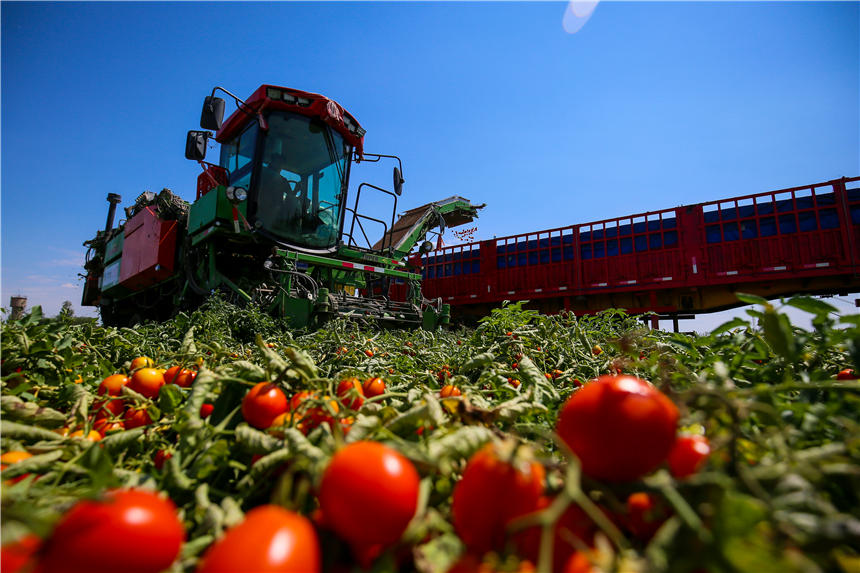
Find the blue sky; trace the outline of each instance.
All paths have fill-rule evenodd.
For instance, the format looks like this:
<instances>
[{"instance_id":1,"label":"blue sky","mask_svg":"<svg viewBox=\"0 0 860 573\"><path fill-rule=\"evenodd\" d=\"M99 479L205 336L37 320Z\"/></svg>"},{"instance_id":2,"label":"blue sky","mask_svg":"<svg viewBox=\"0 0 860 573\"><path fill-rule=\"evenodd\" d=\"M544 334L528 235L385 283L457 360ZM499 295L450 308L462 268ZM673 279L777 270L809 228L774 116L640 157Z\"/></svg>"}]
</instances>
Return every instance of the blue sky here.
<instances>
[{"instance_id":1,"label":"blue sky","mask_svg":"<svg viewBox=\"0 0 860 573\"><path fill-rule=\"evenodd\" d=\"M2 304L20 292L52 314L69 298L80 315L94 312L80 306L83 242L105 224L107 192L120 193L127 207L140 192L168 187L192 201L199 167L183 157L185 130L197 128L202 98L217 84L245 97L264 82L322 93L340 102L367 128L366 150L402 156L406 181L400 210L457 194L488 205L478 221L478 240L860 174L860 2L603 2L580 31L571 35L561 26L567 2L441 3L70 3L2 2L2 23ZM388 185L391 168L356 167L353 178Z\"/></svg>"}]
</instances>

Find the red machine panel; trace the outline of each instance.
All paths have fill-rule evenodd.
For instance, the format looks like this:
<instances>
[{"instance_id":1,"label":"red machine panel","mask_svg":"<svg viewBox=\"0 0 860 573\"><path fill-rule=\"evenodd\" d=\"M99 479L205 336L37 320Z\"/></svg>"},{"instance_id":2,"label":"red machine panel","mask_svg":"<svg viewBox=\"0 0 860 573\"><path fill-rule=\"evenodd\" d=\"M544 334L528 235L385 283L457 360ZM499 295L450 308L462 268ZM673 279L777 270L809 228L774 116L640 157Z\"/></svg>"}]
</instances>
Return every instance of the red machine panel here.
<instances>
[{"instance_id":1,"label":"red machine panel","mask_svg":"<svg viewBox=\"0 0 860 573\"><path fill-rule=\"evenodd\" d=\"M122 258L120 269L120 284L133 290L138 290L164 280L173 274L175 260L177 221L173 220L167 221L159 219L156 210L152 207L146 207L125 224Z\"/></svg>"},{"instance_id":2,"label":"red machine panel","mask_svg":"<svg viewBox=\"0 0 860 573\"><path fill-rule=\"evenodd\" d=\"M736 303L731 292L759 290L770 297L792 292L831 293L860 289L860 177L839 179L812 185L750 195L444 248L423 257L424 295L429 298L439 297L454 307L481 304L495 305L504 300L542 300L541 308L596 310L587 300L594 299L600 305L625 305L640 312L710 311Z\"/></svg>"},{"instance_id":3,"label":"red machine panel","mask_svg":"<svg viewBox=\"0 0 860 573\"><path fill-rule=\"evenodd\" d=\"M201 162L201 165L204 166L204 171L198 175L197 184L197 193L196 198L198 199L211 190L220 185L227 185L228 179L227 170L217 165Z\"/></svg>"}]
</instances>

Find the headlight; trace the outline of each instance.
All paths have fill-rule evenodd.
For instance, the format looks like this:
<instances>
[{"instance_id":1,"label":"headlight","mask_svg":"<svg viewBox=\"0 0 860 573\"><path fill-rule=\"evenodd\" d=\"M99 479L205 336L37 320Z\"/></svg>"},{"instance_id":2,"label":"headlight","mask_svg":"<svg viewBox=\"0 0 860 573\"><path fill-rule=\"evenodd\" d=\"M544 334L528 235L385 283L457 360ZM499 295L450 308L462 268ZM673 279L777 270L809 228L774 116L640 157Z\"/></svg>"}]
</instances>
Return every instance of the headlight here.
<instances>
[{"instance_id":1,"label":"headlight","mask_svg":"<svg viewBox=\"0 0 860 573\"><path fill-rule=\"evenodd\" d=\"M225 193L227 199L233 203L239 203L247 199L247 191L242 187L236 187L230 186L226 188Z\"/></svg>"}]
</instances>

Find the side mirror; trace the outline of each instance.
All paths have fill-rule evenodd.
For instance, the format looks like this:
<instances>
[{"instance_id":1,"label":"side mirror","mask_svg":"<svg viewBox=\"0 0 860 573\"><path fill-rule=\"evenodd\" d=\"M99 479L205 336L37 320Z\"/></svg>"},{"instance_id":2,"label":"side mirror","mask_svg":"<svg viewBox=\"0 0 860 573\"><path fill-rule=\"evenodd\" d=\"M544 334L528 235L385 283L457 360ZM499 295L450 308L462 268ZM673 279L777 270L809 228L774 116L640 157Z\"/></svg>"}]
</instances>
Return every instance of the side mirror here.
<instances>
[{"instance_id":1,"label":"side mirror","mask_svg":"<svg viewBox=\"0 0 860 573\"><path fill-rule=\"evenodd\" d=\"M206 96L204 100L201 116L200 125L203 129L217 131L221 128L225 109L225 100L212 96Z\"/></svg>"},{"instance_id":2,"label":"side mirror","mask_svg":"<svg viewBox=\"0 0 860 573\"><path fill-rule=\"evenodd\" d=\"M424 254L430 252L434 250L434 246L432 242L430 241L425 241L420 245L419 250L419 254Z\"/></svg>"},{"instance_id":3,"label":"side mirror","mask_svg":"<svg viewBox=\"0 0 860 573\"><path fill-rule=\"evenodd\" d=\"M398 197L402 194L402 184L406 181L402 177L399 167L394 167L393 175L394 191Z\"/></svg>"},{"instance_id":4,"label":"side mirror","mask_svg":"<svg viewBox=\"0 0 860 573\"><path fill-rule=\"evenodd\" d=\"M185 154L186 159L201 161L205 159L209 133L205 131L189 131L187 135Z\"/></svg>"}]
</instances>

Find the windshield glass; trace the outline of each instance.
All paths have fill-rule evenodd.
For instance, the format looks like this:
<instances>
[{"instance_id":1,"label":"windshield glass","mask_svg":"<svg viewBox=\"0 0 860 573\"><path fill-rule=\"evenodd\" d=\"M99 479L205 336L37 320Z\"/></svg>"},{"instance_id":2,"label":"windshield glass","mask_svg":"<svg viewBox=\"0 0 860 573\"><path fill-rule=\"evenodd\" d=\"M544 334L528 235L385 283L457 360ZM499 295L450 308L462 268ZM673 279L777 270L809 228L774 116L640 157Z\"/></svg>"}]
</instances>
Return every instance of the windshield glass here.
<instances>
[{"instance_id":1,"label":"windshield glass","mask_svg":"<svg viewBox=\"0 0 860 573\"><path fill-rule=\"evenodd\" d=\"M239 137L230 142L222 144L221 151L220 165L229 172L229 185L243 187L248 190L250 186L254 153L258 129L257 121L250 124Z\"/></svg>"},{"instance_id":2,"label":"windshield glass","mask_svg":"<svg viewBox=\"0 0 860 573\"><path fill-rule=\"evenodd\" d=\"M269 128L263 143L262 160L257 197L256 220L268 231L297 246L315 249L329 249L337 244L340 229L342 184L345 176L347 149L341 136L318 119L287 112L272 112L267 119Z\"/></svg>"}]
</instances>

